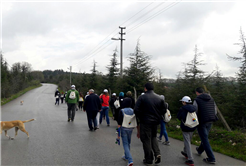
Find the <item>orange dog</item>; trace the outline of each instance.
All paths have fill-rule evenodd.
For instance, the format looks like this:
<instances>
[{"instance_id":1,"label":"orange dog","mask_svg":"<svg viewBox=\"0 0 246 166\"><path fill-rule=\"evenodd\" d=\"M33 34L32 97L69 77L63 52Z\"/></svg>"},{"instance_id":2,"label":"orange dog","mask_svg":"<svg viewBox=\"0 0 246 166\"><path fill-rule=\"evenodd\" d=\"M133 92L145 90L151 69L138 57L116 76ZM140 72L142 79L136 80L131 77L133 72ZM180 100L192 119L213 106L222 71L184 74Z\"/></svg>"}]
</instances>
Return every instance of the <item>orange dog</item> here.
<instances>
[{"instance_id":1,"label":"orange dog","mask_svg":"<svg viewBox=\"0 0 246 166\"><path fill-rule=\"evenodd\" d=\"M22 121L18 120L12 121L2 121L1 124L1 135L3 130L5 131L5 136L9 138L10 139L15 139L10 137L9 135L8 137L7 130L8 130L14 127L15 127L15 138L17 135L17 133L19 129L23 132L27 134L27 135L29 139L29 134L25 129L24 123L36 120L34 119L29 119L31 120Z\"/></svg>"}]
</instances>

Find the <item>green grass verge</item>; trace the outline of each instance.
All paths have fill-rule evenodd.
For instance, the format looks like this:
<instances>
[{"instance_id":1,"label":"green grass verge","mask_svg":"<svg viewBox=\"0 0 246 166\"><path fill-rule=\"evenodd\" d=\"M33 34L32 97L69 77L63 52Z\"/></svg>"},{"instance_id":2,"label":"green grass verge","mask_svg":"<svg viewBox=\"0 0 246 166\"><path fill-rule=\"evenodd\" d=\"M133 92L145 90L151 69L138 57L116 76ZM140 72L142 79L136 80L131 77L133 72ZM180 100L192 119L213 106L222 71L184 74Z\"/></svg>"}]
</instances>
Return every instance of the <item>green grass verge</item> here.
<instances>
[{"instance_id":1,"label":"green grass verge","mask_svg":"<svg viewBox=\"0 0 246 166\"><path fill-rule=\"evenodd\" d=\"M29 91L38 87L42 86L40 83L39 85L31 86L19 92L18 93L11 96L7 98L1 98L1 105L3 105L15 99Z\"/></svg>"},{"instance_id":2,"label":"green grass verge","mask_svg":"<svg viewBox=\"0 0 246 166\"><path fill-rule=\"evenodd\" d=\"M231 157L245 161L246 161L246 133L243 133L239 131L234 131L230 132L226 130L213 125L213 126L209 134L209 138L210 144L213 150L213 151L221 153ZM175 127L180 124L177 120L173 119L167 124L166 128L168 133L169 137L173 138L184 141L183 140L182 132L180 128ZM200 145L200 139L196 129L193 135L192 142L192 144L196 145Z\"/></svg>"}]
</instances>

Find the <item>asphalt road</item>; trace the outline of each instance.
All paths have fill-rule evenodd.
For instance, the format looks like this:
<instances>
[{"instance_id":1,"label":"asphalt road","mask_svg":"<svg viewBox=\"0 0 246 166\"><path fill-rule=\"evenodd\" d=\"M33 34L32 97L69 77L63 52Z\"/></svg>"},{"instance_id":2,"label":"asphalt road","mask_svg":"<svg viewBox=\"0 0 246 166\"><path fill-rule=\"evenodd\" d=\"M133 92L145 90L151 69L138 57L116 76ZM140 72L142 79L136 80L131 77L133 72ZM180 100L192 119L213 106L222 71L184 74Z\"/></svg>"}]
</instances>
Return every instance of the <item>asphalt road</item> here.
<instances>
[{"instance_id":1,"label":"asphalt road","mask_svg":"<svg viewBox=\"0 0 246 166\"><path fill-rule=\"evenodd\" d=\"M12 101L1 107L1 121L36 119L36 121L25 123L26 130L29 132L30 136L29 140L24 132L19 131L16 139L10 140L2 134L1 139L1 164L4 165L83 165L88 166L93 165L110 165L125 166L128 164L121 159L123 152L123 147L115 144L116 133L115 133L117 125L115 121L111 120L111 126L107 127L105 119L100 126L100 129L94 132L90 132L87 123L86 113L82 111L77 111L74 122L67 122L67 108L66 104L55 105L55 99L54 94L56 86L52 84L43 84L43 86L28 92L19 98ZM167 146L159 144L162 156L162 162L158 165L175 166L184 165L185 159L180 153L183 148L183 142L170 138L171 145ZM143 150L141 142L136 136L136 129L135 129L132 136L131 152L133 157L134 165L143 165ZM216 166L235 165L246 166L246 163L218 153L215 153L217 161ZM210 165L201 160L206 157L206 155L198 156L195 152L195 146L192 146L195 165ZM10 129L8 132L9 136L14 136L14 129ZM20 105L20 100L24 100L24 104Z\"/></svg>"}]
</instances>

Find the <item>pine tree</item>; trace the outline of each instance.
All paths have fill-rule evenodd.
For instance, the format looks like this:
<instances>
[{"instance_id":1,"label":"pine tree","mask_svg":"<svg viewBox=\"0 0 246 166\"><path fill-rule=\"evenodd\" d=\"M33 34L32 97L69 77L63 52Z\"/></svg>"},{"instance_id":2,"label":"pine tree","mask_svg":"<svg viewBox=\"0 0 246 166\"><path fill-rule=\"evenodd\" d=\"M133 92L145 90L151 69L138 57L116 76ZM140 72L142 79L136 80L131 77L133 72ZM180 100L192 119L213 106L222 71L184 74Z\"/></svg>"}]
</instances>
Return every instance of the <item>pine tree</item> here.
<instances>
[{"instance_id":1,"label":"pine tree","mask_svg":"<svg viewBox=\"0 0 246 166\"><path fill-rule=\"evenodd\" d=\"M238 44L241 48L239 52L242 56L243 57L233 57L228 55L228 58L233 60L236 61L240 61L241 63L241 65L238 72L236 73L237 75L238 86L237 89L238 89L236 93L237 97L236 98L237 100L235 101L236 105L235 112L234 110L235 115L240 115L236 117L241 117L237 119L234 120L237 121L238 121L238 125L242 126L244 129L246 126L246 86L246 39L242 30L241 28L240 30L240 43L236 43L237 46Z\"/></svg>"},{"instance_id":2,"label":"pine tree","mask_svg":"<svg viewBox=\"0 0 246 166\"><path fill-rule=\"evenodd\" d=\"M119 76L119 68L117 67L119 64L117 60L117 47L114 51L114 52L110 61L110 65L108 67L107 65L108 72L107 77L108 87L113 91L117 90L116 89L117 79L118 74Z\"/></svg>"},{"instance_id":3,"label":"pine tree","mask_svg":"<svg viewBox=\"0 0 246 166\"><path fill-rule=\"evenodd\" d=\"M143 91L143 87L147 82L152 81L153 77L154 70L151 66L150 63L150 56L145 53L142 50L141 52L139 41L138 42L136 46L135 51L135 52L130 54L129 58L128 59L130 62L130 67L128 67L125 71L127 78L127 83L129 87L129 89L133 89L133 87L135 87L138 95L140 95Z\"/></svg>"}]
</instances>

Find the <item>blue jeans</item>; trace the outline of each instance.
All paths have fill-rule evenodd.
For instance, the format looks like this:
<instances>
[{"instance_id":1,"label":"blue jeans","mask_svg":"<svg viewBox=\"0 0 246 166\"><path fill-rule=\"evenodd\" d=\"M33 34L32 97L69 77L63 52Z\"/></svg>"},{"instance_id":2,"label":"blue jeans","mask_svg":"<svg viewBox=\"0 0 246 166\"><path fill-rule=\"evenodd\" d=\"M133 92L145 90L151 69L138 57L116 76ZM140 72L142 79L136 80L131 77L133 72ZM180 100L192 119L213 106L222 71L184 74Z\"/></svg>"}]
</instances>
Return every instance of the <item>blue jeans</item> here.
<instances>
[{"instance_id":1,"label":"blue jeans","mask_svg":"<svg viewBox=\"0 0 246 166\"><path fill-rule=\"evenodd\" d=\"M104 114L106 117L106 121L108 125L110 124L109 117L108 112L109 114L109 107L102 107L101 109L99 122L100 122L101 125L103 116Z\"/></svg>"},{"instance_id":2,"label":"blue jeans","mask_svg":"<svg viewBox=\"0 0 246 166\"><path fill-rule=\"evenodd\" d=\"M131 137L133 129L126 129L122 127L121 128L121 136L124 150L125 154L125 157L128 161L128 163L134 162L133 161L130 151Z\"/></svg>"},{"instance_id":3,"label":"blue jeans","mask_svg":"<svg viewBox=\"0 0 246 166\"><path fill-rule=\"evenodd\" d=\"M165 125L167 123L162 120L161 121L161 125L160 136L159 137L161 141L163 134L165 138L165 141L168 141L168 136Z\"/></svg>"},{"instance_id":4,"label":"blue jeans","mask_svg":"<svg viewBox=\"0 0 246 166\"><path fill-rule=\"evenodd\" d=\"M201 143L197 150L200 154L204 152L205 151L208 157L208 160L211 161L215 161L215 158L211 147L208 139L209 132L212 126L212 123L206 123L204 124L199 124L198 128L197 129L199 135L201 140Z\"/></svg>"}]
</instances>

